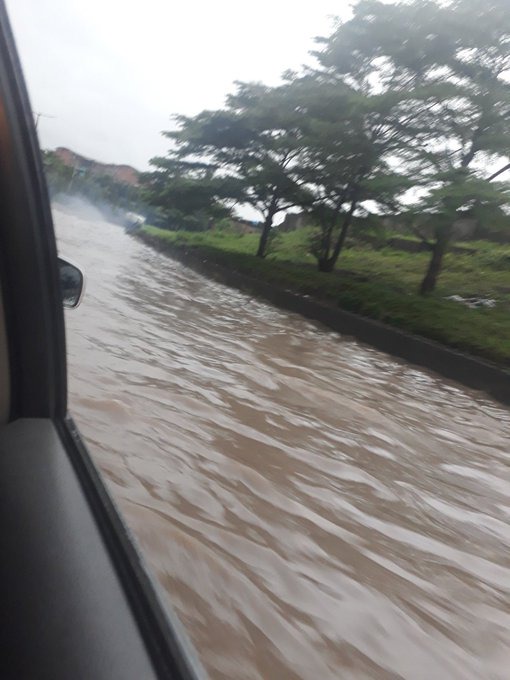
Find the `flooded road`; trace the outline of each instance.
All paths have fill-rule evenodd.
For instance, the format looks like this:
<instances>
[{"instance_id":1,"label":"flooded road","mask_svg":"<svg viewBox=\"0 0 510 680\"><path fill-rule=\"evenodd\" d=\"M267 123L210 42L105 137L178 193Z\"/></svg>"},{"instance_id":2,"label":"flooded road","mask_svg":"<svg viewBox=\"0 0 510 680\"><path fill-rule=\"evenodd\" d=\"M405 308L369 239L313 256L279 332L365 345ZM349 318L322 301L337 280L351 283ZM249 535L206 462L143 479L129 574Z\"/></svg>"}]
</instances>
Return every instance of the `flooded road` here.
<instances>
[{"instance_id":1,"label":"flooded road","mask_svg":"<svg viewBox=\"0 0 510 680\"><path fill-rule=\"evenodd\" d=\"M281 680L300 679L507 679L510 658L510 413L491 400L404 364L314 324L208 280L125 235L119 227L95 220L80 219L56 210L61 252L81 263L88 276L88 289L81 307L67 315L71 409L108 484L213 678Z\"/></svg>"}]
</instances>

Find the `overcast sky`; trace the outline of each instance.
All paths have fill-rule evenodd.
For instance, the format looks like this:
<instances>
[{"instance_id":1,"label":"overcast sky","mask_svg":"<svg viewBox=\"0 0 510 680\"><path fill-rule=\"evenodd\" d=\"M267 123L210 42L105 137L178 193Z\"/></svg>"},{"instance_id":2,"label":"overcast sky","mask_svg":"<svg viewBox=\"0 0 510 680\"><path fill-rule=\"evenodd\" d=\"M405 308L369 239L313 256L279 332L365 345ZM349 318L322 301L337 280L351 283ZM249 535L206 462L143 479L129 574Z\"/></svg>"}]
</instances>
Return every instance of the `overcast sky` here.
<instances>
[{"instance_id":1,"label":"overcast sky","mask_svg":"<svg viewBox=\"0 0 510 680\"><path fill-rule=\"evenodd\" d=\"M171 126L171 113L193 114L203 109L220 107L234 80L258 80L275 85L283 71L311 61L307 53L313 46L313 36L330 33L334 16L349 16L351 0L314 0L302 3L297 0L31 0L6 0L29 88L33 110L56 117L39 119L39 133L42 148L67 146L86 156L105 162L127 163L143 170L152 156L164 153L168 145L159 133Z\"/></svg>"}]
</instances>

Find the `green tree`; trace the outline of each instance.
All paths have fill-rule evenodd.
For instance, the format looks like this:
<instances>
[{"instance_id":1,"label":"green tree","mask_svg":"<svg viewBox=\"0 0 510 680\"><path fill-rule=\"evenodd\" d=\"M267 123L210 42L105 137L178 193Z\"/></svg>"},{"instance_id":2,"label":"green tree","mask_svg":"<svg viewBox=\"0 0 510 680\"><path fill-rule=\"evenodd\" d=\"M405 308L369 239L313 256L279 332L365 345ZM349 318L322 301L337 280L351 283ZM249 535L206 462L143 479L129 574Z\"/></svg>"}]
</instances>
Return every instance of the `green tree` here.
<instances>
[{"instance_id":1,"label":"green tree","mask_svg":"<svg viewBox=\"0 0 510 680\"><path fill-rule=\"evenodd\" d=\"M433 139L433 112L438 93L423 86L408 65L386 63L381 60L382 49L379 44L392 36L391 46L396 43L391 22L381 28L380 23L388 11L383 3L365 0L356 6L352 19L339 25L330 37L317 39L321 49L315 53L319 66L293 84L303 90L306 112L310 119L307 125L307 169L315 197L313 211L319 224L320 234L315 243L319 269L326 272L333 269L344 245L348 231L356 215L392 213L399 209L399 197L417 181L415 169L409 163L415 149Z\"/></svg>"},{"instance_id":2,"label":"green tree","mask_svg":"<svg viewBox=\"0 0 510 680\"><path fill-rule=\"evenodd\" d=\"M485 2L478 0L458 0L444 10L441 30L456 39L450 53L436 60L435 68L441 68L454 87L448 97L444 97L437 107L439 130L434 144L422 154L420 160L423 164L431 191L425 202L441 215L436 226L431 258L420 288L422 295L434 291L442 266L443 258L454 235L456 221L466 213L480 220L498 213L501 207L510 204L508 186L496 181L508 167L507 159L510 149L510 4L496 0Z\"/></svg>"},{"instance_id":3,"label":"green tree","mask_svg":"<svg viewBox=\"0 0 510 680\"><path fill-rule=\"evenodd\" d=\"M301 175L314 199L310 209L320 230L314 239L312 251L317 258L319 270L329 272L333 270L344 244L355 214L362 215L387 211L395 212L398 205L398 196L409 186L410 178L397 172L391 165L391 158L405 143L411 132L389 133L379 129L385 110L398 106L398 97L384 98L360 94L344 83L336 82L320 73L293 81L291 88L298 92L299 108L303 117L304 150L300 157Z\"/></svg>"},{"instance_id":4,"label":"green tree","mask_svg":"<svg viewBox=\"0 0 510 680\"><path fill-rule=\"evenodd\" d=\"M271 88L255 83L238 83L236 93L228 97L225 108L217 111L205 111L194 117L176 116L178 130L163 133L175 144L168 158L179 158L181 163L194 164L201 163L207 169L209 181L215 181L219 189L216 197L254 207L263 217L263 225L256 256L265 257L269 238L276 215L294 206L305 204L309 197L299 173L298 159L302 146L297 114L288 105L285 87ZM200 189L198 182L194 188Z\"/></svg>"},{"instance_id":5,"label":"green tree","mask_svg":"<svg viewBox=\"0 0 510 680\"><path fill-rule=\"evenodd\" d=\"M474 215L486 214L501 207L507 200L506 188L493 183L507 163L510 145L510 5L507 0L454 0L446 4L423 0L407 4L388 4L375 0L363 0L356 6L353 19L340 26L330 39L323 41L325 46L319 57L323 65L340 79L363 91L384 96L396 91L403 93L407 87L408 96L403 107L398 107L389 129L398 131L409 124L419 133L395 154L401 167L420 175L419 187L427 189L418 206L426 210L433 210L435 215L434 240L430 243L431 259L420 289L424 295L434 290L442 265L444 255L454 235L454 223L467 212Z\"/></svg>"},{"instance_id":6,"label":"green tree","mask_svg":"<svg viewBox=\"0 0 510 680\"><path fill-rule=\"evenodd\" d=\"M142 174L142 182L144 187L143 196L150 205L158 210L160 217L173 229L203 230L207 228L211 220L228 216L231 211L222 199L230 192L227 187L228 178L218 176L208 163L181 160L178 153L170 153L165 157L156 157L149 162L156 170Z\"/></svg>"},{"instance_id":7,"label":"green tree","mask_svg":"<svg viewBox=\"0 0 510 680\"><path fill-rule=\"evenodd\" d=\"M41 150L46 179L49 191L51 196L66 191L72 178L72 168L63 163L53 150Z\"/></svg>"}]
</instances>

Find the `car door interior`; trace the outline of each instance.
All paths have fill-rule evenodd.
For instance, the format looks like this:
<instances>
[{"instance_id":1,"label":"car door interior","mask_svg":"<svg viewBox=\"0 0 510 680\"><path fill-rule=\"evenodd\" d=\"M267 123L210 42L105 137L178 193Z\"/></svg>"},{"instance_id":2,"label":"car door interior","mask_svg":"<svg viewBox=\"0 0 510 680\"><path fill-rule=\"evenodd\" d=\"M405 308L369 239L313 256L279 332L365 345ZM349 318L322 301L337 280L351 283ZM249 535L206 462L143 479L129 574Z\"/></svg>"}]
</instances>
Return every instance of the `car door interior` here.
<instances>
[{"instance_id":1,"label":"car door interior","mask_svg":"<svg viewBox=\"0 0 510 680\"><path fill-rule=\"evenodd\" d=\"M2 303L0 307L0 534L2 542L0 565L0 678L140 680L147 678L200 678L203 672L173 612L163 602L85 448L72 419L68 415L64 317L58 276L57 253L51 214L32 115L3 0L0 0L0 278Z\"/></svg>"}]
</instances>

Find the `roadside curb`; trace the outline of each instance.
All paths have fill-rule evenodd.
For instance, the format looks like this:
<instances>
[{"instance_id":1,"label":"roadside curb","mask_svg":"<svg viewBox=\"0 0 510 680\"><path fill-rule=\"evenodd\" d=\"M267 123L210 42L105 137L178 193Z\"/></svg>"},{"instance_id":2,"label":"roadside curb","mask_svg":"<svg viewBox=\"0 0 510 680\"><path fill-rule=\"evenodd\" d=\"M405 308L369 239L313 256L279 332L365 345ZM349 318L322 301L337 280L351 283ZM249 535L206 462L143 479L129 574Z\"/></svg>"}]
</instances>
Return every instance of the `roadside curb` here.
<instances>
[{"instance_id":1,"label":"roadside curb","mask_svg":"<svg viewBox=\"0 0 510 680\"><path fill-rule=\"evenodd\" d=\"M177 247L156 237L140 231L133 235L156 250L207 276L227 285L252 293L283 309L300 314L346 336L351 336L377 349L421 367L429 369L447 378L458 382L467 387L483 391L504 404L510 404L510 372L492 363L450 348L428 339L414 335L372 319L328 305L228 268L209 259L197 248Z\"/></svg>"}]
</instances>

